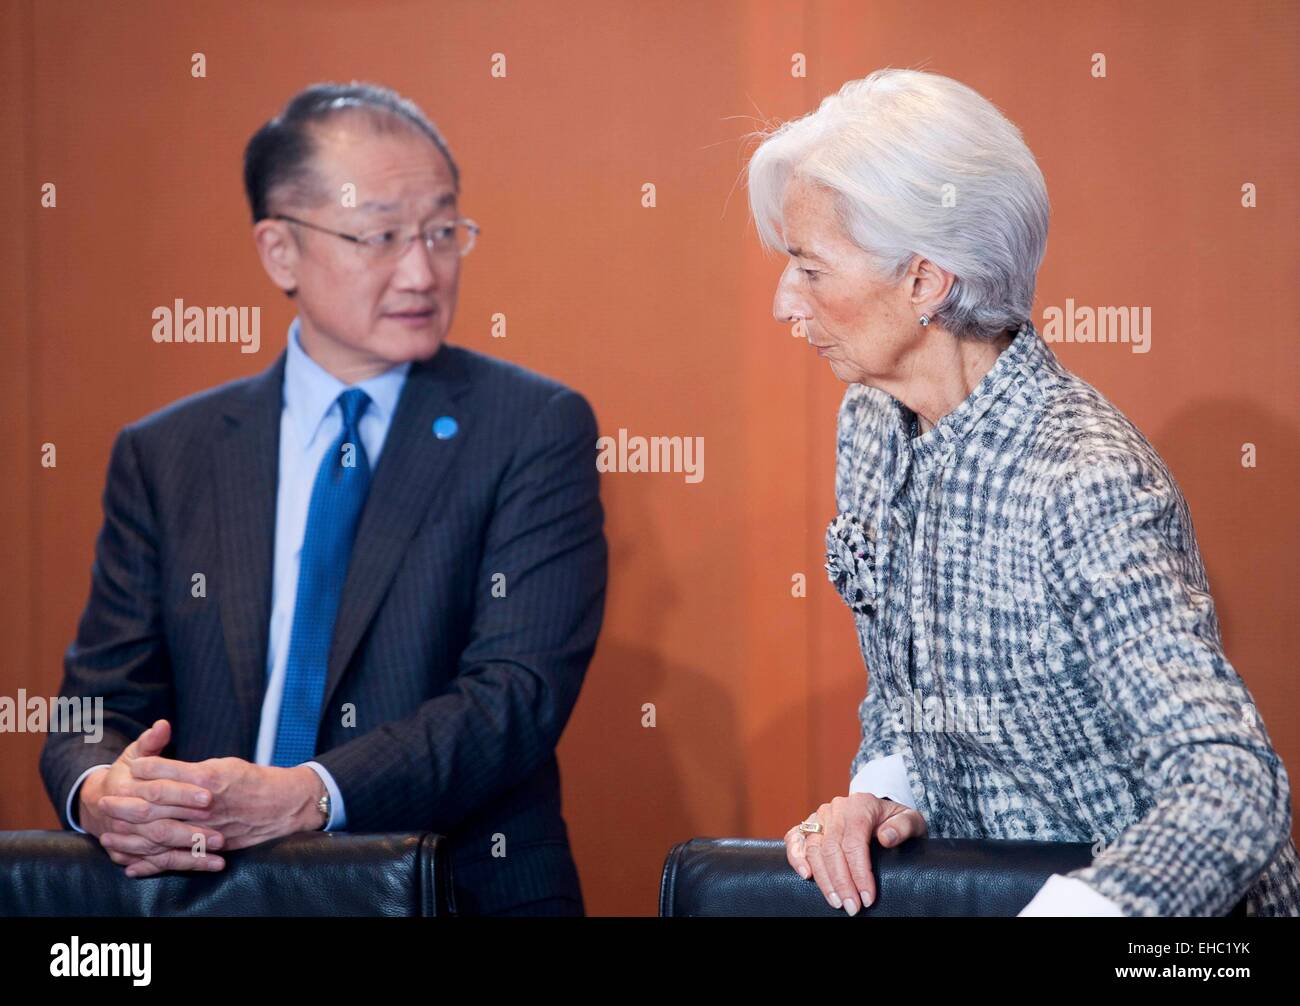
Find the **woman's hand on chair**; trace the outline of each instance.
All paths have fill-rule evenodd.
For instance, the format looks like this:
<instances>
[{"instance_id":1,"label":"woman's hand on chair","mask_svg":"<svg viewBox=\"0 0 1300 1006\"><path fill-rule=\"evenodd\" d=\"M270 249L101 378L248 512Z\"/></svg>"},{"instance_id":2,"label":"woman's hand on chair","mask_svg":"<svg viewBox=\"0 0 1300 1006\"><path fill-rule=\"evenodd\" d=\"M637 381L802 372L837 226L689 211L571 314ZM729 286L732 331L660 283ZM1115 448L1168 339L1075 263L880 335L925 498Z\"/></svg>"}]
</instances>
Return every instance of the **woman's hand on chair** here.
<instances>
[{"instance_id":1,"label":"woman's hand on chair","mask_svg":"<svg viewBox=\"0 0 1300 1006\"><path fill-rule=\"evenodd\" d=\"M914 809L868 793L854 793L847 796L839 796L820 806L813 817L823 826L820 833L801 831L798 824L785 834L785 843L788 863L805 879L813 878L829 904L852 915L875 901L877 890L870 859L870 842L873 837L884 847L895 847L910 838L926 835L928 827L924 817Z\"/></svg>"}]
</instances>

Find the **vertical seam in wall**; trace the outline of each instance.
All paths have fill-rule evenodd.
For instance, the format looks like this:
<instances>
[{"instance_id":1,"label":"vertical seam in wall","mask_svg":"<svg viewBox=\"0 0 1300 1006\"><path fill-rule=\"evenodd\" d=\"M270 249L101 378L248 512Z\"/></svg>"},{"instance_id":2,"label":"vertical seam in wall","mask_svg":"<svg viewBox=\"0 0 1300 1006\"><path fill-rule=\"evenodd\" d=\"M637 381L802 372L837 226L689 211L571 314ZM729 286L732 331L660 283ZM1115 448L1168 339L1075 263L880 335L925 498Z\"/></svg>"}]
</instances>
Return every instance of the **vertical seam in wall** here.
<instances>
[{"instance_id":1,"label":"vertical seam in wall","mask_svg":"<svg viewBox=\"0 0 1300 1006\"><path fill-rule=\"evenodd\" d=\"M23 392L28 431L36 443L41 442L37 434L37 403L34 391L39 370L36 356L39 343L37 336L36 294L37 286L36 218L37 208L33 205L31 189L37 178L37 160L35 138L36 95L35 48L36 43L35 0L28 0L24 7L26 45L21 73L26 93L25 110L22 117L23 141L25 145L21 201L24 210L21 217L22 239L25 255L26 296L22 297L23 309L22 325L27 344L26 361L27 372ZM27 497L28 553L27 585L28 608L26 657L29 672L36 663L40 636L41 606L37 597L39 580L36 572L39 568L38 498L41 468L28 481ZM35 444L25 444L22 448L23 463L31 464L29 450Z\"/></svg>"},{"instance_id":2,"label":"vertical seam in wall","mask_svg":"<svg viewBox=\"0 0 1300 1006\"><path fill-rule=\"evenodd\" d=\"M806 785L816 806L820 805L817 783L818 736L817 723L820 701L816 688L817 681L814 666L817 616L811 593L816 565L806 576L804 601L807 613L805 643L805 690L807 697L805 704L806 771ZM805 451L804 474L804 520L813 519L816 494L812 489L817 466L814 462L818 427L816 420L816 367L807 365L805 357L806 378L805 385L805 440L809 446ZM811 0L804 0L801 10L804 29L802 33L803 49L807 55L809 43L815 36L815 7ZM806 72L801 82L804 99L802 107L811 109L813 97L810 74Z\"/></svg>"}]
</instances>

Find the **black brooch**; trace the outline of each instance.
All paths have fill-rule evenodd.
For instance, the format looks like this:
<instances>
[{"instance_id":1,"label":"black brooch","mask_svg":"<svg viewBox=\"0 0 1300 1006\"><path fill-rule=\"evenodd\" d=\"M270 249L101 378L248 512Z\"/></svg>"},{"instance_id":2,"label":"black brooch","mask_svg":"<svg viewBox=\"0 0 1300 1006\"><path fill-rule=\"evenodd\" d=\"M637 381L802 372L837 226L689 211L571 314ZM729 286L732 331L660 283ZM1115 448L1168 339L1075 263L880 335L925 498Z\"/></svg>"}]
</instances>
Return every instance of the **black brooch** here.
<instances>
[{"instance_id":1,"label":"black brooch","mask_svg":"<svg viewBox=\"0 0 1300 1006\"><path fill-rule=\"evenodd\" d=\"M831 521L827 529L827 557L826 568L830 580L852 611L863 613L875 608L878 598L875 570L875 537L856 516L843 511Z\"/></svg>"}]
</instances>

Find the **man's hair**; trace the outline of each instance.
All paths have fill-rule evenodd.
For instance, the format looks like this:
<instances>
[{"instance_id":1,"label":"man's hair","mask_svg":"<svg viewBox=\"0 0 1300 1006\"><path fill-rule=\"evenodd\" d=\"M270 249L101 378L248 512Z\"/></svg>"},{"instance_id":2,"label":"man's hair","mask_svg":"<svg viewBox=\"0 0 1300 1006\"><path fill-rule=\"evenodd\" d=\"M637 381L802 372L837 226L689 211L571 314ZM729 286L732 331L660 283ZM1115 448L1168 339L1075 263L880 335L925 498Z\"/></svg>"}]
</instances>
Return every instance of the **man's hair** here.
<instances>
[{"instance_id":1,"label":"man's hair","mask_svg":"<svg viewBox=\"0 0 1300 1006\"><path fill-rule=\"evenodd\" d=\"M244 156L244 183L254 223L272 215L267 203L276 191L287 191L305 199L313 190L312 159L316 149L311 128L341 114L360 112L374 129L412 128L430 140L445 157L451 169L455 190L459 194L459 170L442 135L415 103L390 89L374 84L354 81L349 84L326 82L312 85L293 96L281 112L258 129L247 144Z\"/></svg>"}]
</instances>

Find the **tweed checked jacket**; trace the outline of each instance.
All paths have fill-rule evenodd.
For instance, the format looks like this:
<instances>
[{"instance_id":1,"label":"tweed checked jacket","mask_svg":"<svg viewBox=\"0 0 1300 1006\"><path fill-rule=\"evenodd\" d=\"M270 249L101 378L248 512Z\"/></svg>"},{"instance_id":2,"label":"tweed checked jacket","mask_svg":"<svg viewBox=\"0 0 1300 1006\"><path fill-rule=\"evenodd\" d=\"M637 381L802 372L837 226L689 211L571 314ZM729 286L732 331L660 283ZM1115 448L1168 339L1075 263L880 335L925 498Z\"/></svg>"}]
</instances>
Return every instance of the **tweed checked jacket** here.
<instances>
[{"instance_id":1,"label":"tweed checked jacket","mask_svg":"<svg viewBox=\"0 0 1300 1006\"><path fill-rule=\"evenodd\" d=\"M839 514L827 529L828 572L853 612L871 685L859 708L863 739L850 773L875 759L901 754L917 806L934 836L1092 842L1099 851L1089 867L1071 872L1130 915L1223 915L1245 896L1250 915L1300 914L1300 863L1291 835L1290 780L1244 684L1223 653L1218 624L1186 501L1155 449L1121 412L1090 385L1064 369L1028 321L967 399L923 436L911 438L912 411L879 389L850 385L838 417L836 492Z\"/></svg>"}]
</instances>

